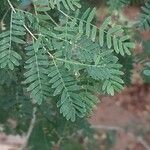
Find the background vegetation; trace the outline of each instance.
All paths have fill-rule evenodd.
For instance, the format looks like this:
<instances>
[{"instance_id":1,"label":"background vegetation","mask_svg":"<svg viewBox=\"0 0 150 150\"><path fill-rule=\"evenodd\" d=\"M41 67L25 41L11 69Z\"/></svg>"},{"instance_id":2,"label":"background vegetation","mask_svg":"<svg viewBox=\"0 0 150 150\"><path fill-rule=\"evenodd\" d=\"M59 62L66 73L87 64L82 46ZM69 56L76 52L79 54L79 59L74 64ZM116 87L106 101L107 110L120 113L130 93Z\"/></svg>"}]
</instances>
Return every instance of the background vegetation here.
<instances>
[{"instance_id":1,"label":"background vegetation","mask_svg":"<svg viewBox=\"0 0 150 150\"><path fill-rule=\"evenodd\" d=\"M0 4L0 68L0 120L3 132L10 134L18 134L22 135L26 134L26 141L21 149L42 150L52 149L53 150L58 149L67 150L98 149L98 144L94 137L96 133L91 127L86 118L90 116L93 110L99 104L99 95L112 95L123 90L124 86L129 86L131 82L133 63L137 62L142 65L141 75L145 83L149 83L150 79L149 47L149 41L144 40L140 35L141 31L150 29L150 2L137 0L122 0L94 1L78 1L66 0L65 2L52 0L52 1L39 0L31 2L30 0L1 0ZM142 6L140 16L134 21L130 21L122 15L122 9L128 6ZM108 132L107 149L111 149L116 136L116 131ZM144 50L140 55L134 55L133 50L138 42L142 43ZM96 13L100 4L100 13L106 12L104 19L99 19ZM13 120L17 123L14 128L8 120Z\"/></svg>"}]
</instances>

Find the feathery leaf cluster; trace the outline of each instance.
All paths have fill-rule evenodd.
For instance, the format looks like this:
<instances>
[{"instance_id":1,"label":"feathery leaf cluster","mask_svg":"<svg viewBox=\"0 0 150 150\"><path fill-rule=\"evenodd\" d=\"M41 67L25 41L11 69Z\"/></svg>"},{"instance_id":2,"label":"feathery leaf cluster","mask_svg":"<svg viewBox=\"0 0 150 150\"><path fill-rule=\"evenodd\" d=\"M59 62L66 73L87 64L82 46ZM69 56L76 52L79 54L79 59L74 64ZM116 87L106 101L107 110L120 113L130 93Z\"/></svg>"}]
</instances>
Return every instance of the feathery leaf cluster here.
<instances>
[{"instance_id":1,"label":"feathery leaf cluster","mask_svg":"<svg viewBox=\"0 0 150 150\"><path fill-rule=\"evenodd\" d=\"M107 3L109 7L110 11L120 10L124 7L128 5L130 2L130 0L108 0Z\"/></svg>"},{"instance_id":2,"label":"feathery leaf cluster","mask_svg":"<svg viewBox=\"0 0 150 150\"><path fill-rule=\"evenodd\" d=\"M146 67L144 71L144 74L149 77L150 77L150 63L148 63L147 62Z\"/></svg>"},{"instance_id":3,"label":"feathery leaf cluster","mask_svg":"<svg viewBox=\"0 0 150 150\"><path fill-rule=\"evenodd\" d=\"M29 85L26 90L31 92L31 98L35 99L38 103L39 104L41 104L43 100L45 100L48 95L49 97L49 86L47 82L48 78L48 68L49 64L47 54L46 56L45 52L41 46L42 45L38 45L37 41L35 42L34 42L26 48L26 54L28 58L28 59L26 62L25 68L27 71L24 75L26 79L24 82L24 83Z\"/></svg>"},{"instance_id":4,"label":"feathery leaf cluster","mask_svg":"<svg viewBox=\"0 0 150 150\"><path fill-rule=\"evenodd\" d=\"M148 2L145 2L145 5L140 9L142 9L140 14L139 17L137 24L137 27L142 31L144 31L150 29L150 1L146 1ZM149 78L150 76L150 63L146 63L144 69L143 73L145 73L143 74ZM143 55L146 55L147 58L147 54L146 54L148 50L148 54L149 52L149 41L143 41L143 45L144 49ZM148 43L148 47L147 45Z\"/></svg>"},{"instance_id":5,"label":"feathery leaf cluster","mask_svg":"<svg viewBox=\"0 0 150 150\"><path fill-rule=\"evenodd\" d=\"M97 93L94 93L93 90L98 83L101 92L113 95L117 92L122 91L124 83L121 76L125 73L122 72L122 65L119 64L117 55L131 55L130 49L134 48L134 43L130 41L130 36L125 34L122 26L113 24L110 16L105 20L99 28L92 23L95 17L96 8L90 9L89 7L82 15L79 9L81 7L79 1L80 0L63 0L59 1L53 0L37 0L33 2L34 8L34 13L24 11L13 8L12 9L10 24L10 31L3 31L0 35L1 42L0 45L0 64L1 68L9 69L13 70L15 66L19 66L19 61L21 57L17 51L13 50L20 45L23 50L25 46L26 48L19 53L22 54L25 71L24 75L25 79L23 83L27 85L27 90L30 94L30 98L35 102L39 104L43 103L51 98L57 98L57 105L60 109L60 111L67 120L75 121L77 116L81 118L90 114L98 102ZM52 8L59 14L59 18L55 20ZM19 44L24 44L23 46Z\"/></svg>"},{"instance_id":6,"label":"feathery leaf cluster","mask_svg":"<svg viewBox=\"0 0 150 150\"><path fill-rule=\"evenodd\" d=\"M7 67L12 70L14 69L14 66L19 66L19 60L21 60L22 59L20 55L14 50L13 44L25 44L25 41L20 38L26 34L24 27L23 28L24 22L24 14L23 16L22 12L18 12L14 13L13 10L11 13L10 28L8 31L5 31L0 34L0 64L1 68L3 68Z\"/></svg>"},{"instance_id":7,"label":"feathery leaf cluster","mask_svg":"<svg viewBox=\"0 0 150 150\"><path fill-rule=\"evenodd\" d=\"M66 9L66 10L70 10L70 8L73 12L74 10L75 12L76 8L81 8L81 6L79 2L79 0L39 0L41 1L37 0L33 0L34 3L36 7L35 6L36 10L37 11L41 11L39 12L43 11L41 12L49 11L49 10L57 8L58 9L62 8L62 7Z\"/></svg>"},{"instance_id":8,"label":"feathery leaf cluster","mask_svg":"<svg viewBox=\"0 0 150 150\"><path fill-rule=\"evenodd\" d=\"M146 5L141 8L142 9L140 15L139 16L139 20L137 24L138 27L142 30L146 30L150 28L150 1L149 1L144 4Z\"/></svg>"}]
</instances>

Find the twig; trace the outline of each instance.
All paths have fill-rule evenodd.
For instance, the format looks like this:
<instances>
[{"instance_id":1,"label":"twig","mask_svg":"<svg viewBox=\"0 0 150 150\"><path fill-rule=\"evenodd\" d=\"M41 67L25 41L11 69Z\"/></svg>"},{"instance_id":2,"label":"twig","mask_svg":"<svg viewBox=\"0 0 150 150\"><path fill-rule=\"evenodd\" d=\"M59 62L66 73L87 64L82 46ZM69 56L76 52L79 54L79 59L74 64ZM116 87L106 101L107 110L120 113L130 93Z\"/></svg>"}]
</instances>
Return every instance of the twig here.
<instances>
[{"instance_id":1,"label":"twig","mask_svg":"<svg viewBox=\"0 0 150 150\"><path fill-rule=\"evenodd\" d=\"M59 26L55 20L46 12L45 13L56 26Z\"/></svg>"},{"instance_id":2,"label":"twig","mask_svg":"<svg viewBox=\"0 0 150 150\"><path fill-rule=\"evenodd\" d=\"M9 4L11 8L14 12L16 12L15 8L13 6L10 1L11 0L7 0L7 1Z\"/></svg>"},{"instance_id":3,"label":"twig","mask_svg":"<svg viewBox=\"0 0 150 150\"><path fill-rule=\"evenodd\" d=\"M30 137L34 127L36 119L36 114L37 108L35 107L34 106L32 116L32 120L31 120L29 128L27 134L25 138L25 142L24 143L21 147L20 150L25 150L25 148L26 148Z\"/></svg>"},{"instance_id":4,"label":"twig","mask_svg":"<svg viewBox=\"0 0 150 150\"><path fill-rule=\"evenodd\" d=\"M36 40L38 39L35 37L35 36L26 25L23 25L24 27L31 36ZM14 13L15 12L16 14L16 11L12 4L11 4L10 0L7 0L10 6ZM54 58L53 55L48 52L47 52L51 58ZM43 48L46 50L46 48L44 46Z\"/></svg>"},{"instance_id":5,"label":"twig","mask_svg":"<svg viewBox=\"0 0 150 150\"><path fill-rule=\"evenodd\" d=\"M124 130L120 127L114 126L98 125L91 125L91 128L94 129L98 129L109 130L122 131Z\"/></svg>"},{"instance_id":6,"label":"twig","mask_svg":"<svg viewBox=\"0 0 150 150\"><path fill-rule=\"evenodd\" d=\"M34 35L28 28L26 25L23 25L24 27L31 36L36 40L37 40L37 39Z\"/></svg>"}]
</instances>

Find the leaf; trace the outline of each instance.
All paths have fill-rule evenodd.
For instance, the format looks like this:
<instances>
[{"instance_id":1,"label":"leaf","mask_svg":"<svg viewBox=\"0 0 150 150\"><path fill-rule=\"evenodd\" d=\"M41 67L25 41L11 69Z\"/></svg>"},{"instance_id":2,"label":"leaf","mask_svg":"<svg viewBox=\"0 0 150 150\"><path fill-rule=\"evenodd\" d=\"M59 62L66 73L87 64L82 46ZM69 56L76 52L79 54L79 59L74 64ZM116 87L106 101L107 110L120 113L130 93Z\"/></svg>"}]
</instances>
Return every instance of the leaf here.
<instances>
[{"instance_id":1,"label":"leaf","mask_svg":"<svg viewBox=\"0 0 150 150\"><path fill-rule=\"evenodd\" d=\"M59 95L61 97L57 104L58 107L60 107L60 113L62 113L64 117L66 117L67 120L72 120L70 121L74 122L76 118L76 116L82 117L85 111L85 109L84 102L83 104L81 97L76 93L80 91L80 87L77 84L75 80L70 74L67 70L62 70L62 68L59 68L55 63L55 66L53 66L52 65L51 70L49 74L49 77L51 77L50 83L52 83L52 85L51 87L55 89L53 94L54 96Z\"/></svg>"},{"instance_id":2,"label":"leaf","mask_svg":"<svg viewBox=\"0 0 150 150\"><path fill-rule=\"evenodd\" d=\"M16 52L14 51L13 46L14 45L19 44L23 44L27 43L23 40L24 38L23 36L27 33L23 32L25 31L24 26L23 28L24 22L25 21L24 14L20 11L16 11L16 13L15 14L12 10L11 14L10 29L9 31L3 31L0 35L0 53L1 57L0 64L1 68L5 68L7 67L12 70L14 70L15 66L19 66L20 65L19 60L21 60L21 56Z\"/></svg>"},{"instance_id":3,"label":"leaf","mask_svg":"<svg viewBox=\"0 0 150 150\"><path fill-rule=\"evenodd\" d=\"M87 19L87 23L90 23L94 18L96 10L96 8L93 8L89 15Z\"/></svg>"},{"instance_id":4,"label":"leaf","mask_svg":"<svg viewBox=\"0 0 150 150\"><path fill-rule=\"evenodd\" d=\"M91 36L92 41L94 42L96 38L97 28L98 27L93 26Z\"/></svg>"},{"instance_id":5,"label":"leaf","mask_svg":"<svg viewBox=\"0 0 150 150\"><path fill-rule=\"evenodd\" d=\"M104 29L105 31L107 27L111 20L111 17L108 17L103 23L100 28L99 31L99 41L101 46L105 45L104 44L104 33L105 35L104 31Z\"/></svg>"},{"instance_id":6,"label":"leaf","mask_svg":"<svg viewBox=\"0 0 150 150\"><path fill-rule=\"evenodd\" d=\"M53 10L55 8L60 9L62 5L66 10L70 10L71 9L73 11L75 11L76 8L81 8L81 6L78 0L72 0L74 1L70 0L49 0L50 6Z\"/></svg>"},{"instance_id":7,"label":"leaf","mask_svg":"<svg viewBox=\"0 0 150 150\"><path fill-rule=\"evenodd\" d=\"M145 6L143 6L139 16L139 20L137 22L136 26L140 28L142 30L148 30L150 27L150 2L148 1L149 2L145 2Z\"/></svg>"},{"instance_id":8,"label":"leaf","mask_svg":"<svg viewBox=\"0 0 150 150\"><path fill-rule=\"evenodd\" d=\"M47 56L44 51L45 50L41 49L39 41L37 43L39 44L39 48L35 43L37 42L35 41L34 43L30 45L26 48L26 52L28 60L27 59L25 69L26 67L27 71L24 75L26 79L25 79L24 83L28 84L27 91L31 92L30 95L30 96L33 100L39 104L41 104L43 100L45 100L50 94L50 90L48 82L48 60Z\"/></svg>"},{"instance_id":9,"label":"leaf","mask_svg":"<svg viewBox=\"0 0 150 150\"><path fill-rule=\"evenodd\" d=\"M150 76L150 70L144 70L144 74L147 76Z\"/></svg>"}]
</instances>

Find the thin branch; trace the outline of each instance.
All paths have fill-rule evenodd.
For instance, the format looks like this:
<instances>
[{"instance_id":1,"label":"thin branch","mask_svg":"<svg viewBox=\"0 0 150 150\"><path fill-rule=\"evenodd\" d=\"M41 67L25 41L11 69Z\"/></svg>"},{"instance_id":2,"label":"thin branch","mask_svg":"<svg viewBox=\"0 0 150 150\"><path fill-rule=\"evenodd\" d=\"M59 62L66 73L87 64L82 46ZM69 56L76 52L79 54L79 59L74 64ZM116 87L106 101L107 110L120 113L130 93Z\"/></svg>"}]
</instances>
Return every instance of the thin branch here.
<instances>
[{"instance_id":1,"label":"thin branch","mask_svg":"<svg viewBox=\"0 0 150 150\"><path fill-rule=\"evenodd\" d=\"M31 36L36 40L38 39L34 36L34 35L29 29L26 25L23 25L24 27Z\"/></svg>"},{"instance_id":2,"label":"thin branch","mask_svg":"<svg viewBox=\"0 0 150 150\"><path fill-rule=\"evenodd\" d=\"M54 58L58 61L65 62L66 63L79 66L89 67L102 68L106 67L105 63L104 65L93 65L89 64L81 63L77 61L72 60L72 61L64 59L58 58Z\"/></svg>"},{"instance_id":3,"label":"thin branch","mask_svg":"<svg viewBox=\"0 0 150 150\"><path fill-rule=\"evenodd\" d=\"M30 31L26 25L23 25L24 27L33 38L37 40L36 38L31 31ZM9 4L12 10L12 11L16 13L16 10L15 9L10 1L11 0L7 0L7 1Z\"/></svg>"},{"instance_id":4,"label":"thin branch","mask_svg":"<svg viewBox=\"0 0 150 150\"><path fill-rule=\"evenodd\" d=\"M56 26L59 26L55 20L46 12L45 13Z\"/></svg>"},{"instance_id":5,"label":"thin branch","mask_svg":"<svg viewBox=\"0 0 150 150\"><path fill-rule=\"evenodd\" d=\"M21 147L20 150L25 150L25 148L26 148L30 137L34 127L36 119L36 114L37 108L35 107L34 106L32 116L32 120L31 120L29 128L27 134L25 138L25 142L24 143Z\"/></svg>"},{"instance_id":6,"label":"thin branch","mask_svg":"<svg viewBox=\"0 0 150 150\"><path fill-rule=\"evenodd\" d=\"M11 2L9 1L11 0L7 0L7 1L9 4L12 10L16 13L16 11Z\"/></svg>"},{"instance_id":7,"label":"thin branch","mask_svg":"<svg viewBox=\"0 0 150 150\"><path fill-rule=\"evenodd\" d=\"M122 131L124 130L122 128L117 126L113 126L101 125L91 125L91 128L94 129L108 130Z\"/></svg>"},{"instance_id":8,"label":"thin branch","mask_svg":"<svg viewBox=\"0 0 150 150\"><path fill-rule=\"evenodd\" d=\"M34 35L26 25L23 25L24 27L31 36L36 40L38 39L34 36ZM15 13L16 13L16 11L11 2L9 1L11 0L7 0L10 6ZM48 53L51 58L54 58L52 54L49 52ZM47 51L45 47L43 48Z\"/></svg>"},{"instance_id":9,"label":"thin branch","mask_svg":"<svg viewBox=\"0 0 150 150\"><path fill-rule=\"evenodd\" d=\"M38 39L35 37L35 36L25 24L24 27L31 36L36 40ZM43 46L44 50L46 50L46 52L47 52L51 59L52 57L54 63L55 60L54 59L54 57L50 52L49 53L45 47L44 48ZM10 6L15 13L16 13L16 10L15 9L9 0L7 0ZM64 11L58 10L61 12L65 15L65 13L62 12ZM63 39L55 37L56 39L60 39L63 40ZM62 60L60 59L56 59L60 61ZM80 48L83 48L79 46L77 46ZM56 22L57 26L60 26L57 24ZM69 42L67 40L64 41ZM47 13L47 15L48 15L48 14ZM66 15L67 15L68 14L66 14ZM50 16L49 15L49 17L50 17ZM70 18L71 20L71 17ZM52 18L51 17L51 19L52 19ZM54 20L53 19L53 21L54 21ZM92 24L91 23L91 25L92 25ZM94 25L93 24L93 26L94 26ZM69 43L70 45L70 42ZM55 62L55 63L56 63L57 62Z\"/></svg>"}]
</instances>

